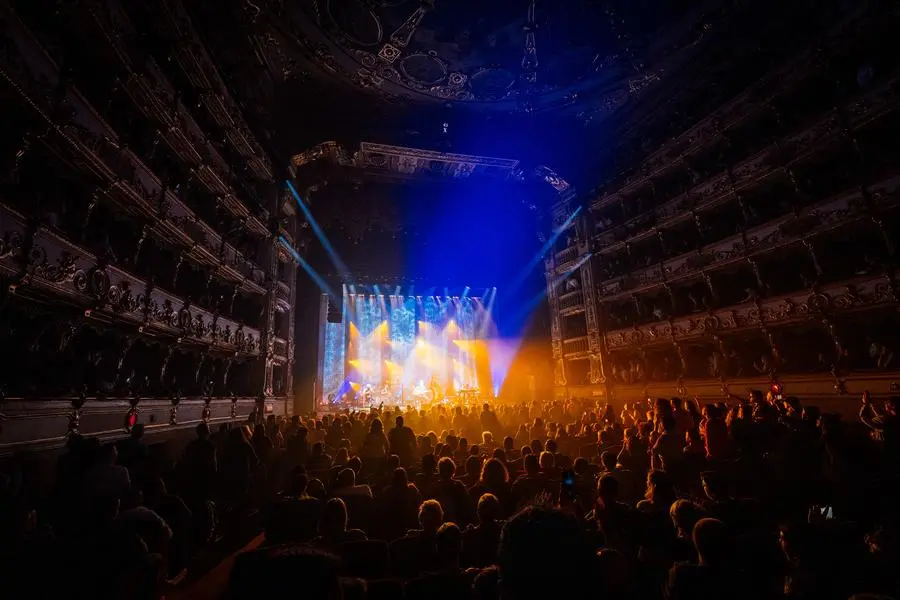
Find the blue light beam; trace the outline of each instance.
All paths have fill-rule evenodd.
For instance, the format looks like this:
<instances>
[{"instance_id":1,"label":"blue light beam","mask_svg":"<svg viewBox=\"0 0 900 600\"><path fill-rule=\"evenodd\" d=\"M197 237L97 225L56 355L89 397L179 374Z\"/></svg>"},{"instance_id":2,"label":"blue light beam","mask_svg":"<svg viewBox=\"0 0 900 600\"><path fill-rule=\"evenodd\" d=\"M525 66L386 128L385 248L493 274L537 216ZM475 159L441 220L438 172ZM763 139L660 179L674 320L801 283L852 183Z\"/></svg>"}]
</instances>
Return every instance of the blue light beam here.
<instances>
[{"instance_id":1,"label":"blue light beam","mask_svg":"<svg viewBox=\"0 0 900 600\"><path fill-rule=\"evenodd\" d=\"M279 236L279 241L282 245L291 255L300 266L319 287L319 288L337 303L341 301L330 288L325 280L308 264L283 236Z\"/></svg>"},{"instance_id":2,"label":"blue light beam","mask_svg":"<svg viewBox=\"0 0 900 600\"><path fill-rule=\"evenodd\" d=\"M516 313L516 317L521 319L529 315L547 295L549 289L545 289L537 295L525 303L520 311ZM549 288L555 289L572 274L574 273L591 258L593 253L589 253L583 257L572 267L549 284Z\"/></svg>"},{"instance_id":3,"label":"blue light beam","mask_svg":"<svg viewBox=\"0 0 900 600\"><path fill-rule=\"evenodd\" d=\"M562 225L555 230L552 235L517 277L509 288L510 292L517 291L527 278L529 274L540 262L556 241L571 224L580 212L582 207L578 206L575 210L566 220Z\"/></svg>"},{"instance_id":4,"label":"blue light beam","mask_svg":"<svg viewBox=\"0 0 900 600\"><path fill-rule=\"evenodd\" d=\"M313 231L327 252L342 278L349 279L349 271L335 250L322 229L314 218L310 211L290 181L286 180L286 185L293 195L297 203L311 227Z\"/></svg>"}]
</instances>

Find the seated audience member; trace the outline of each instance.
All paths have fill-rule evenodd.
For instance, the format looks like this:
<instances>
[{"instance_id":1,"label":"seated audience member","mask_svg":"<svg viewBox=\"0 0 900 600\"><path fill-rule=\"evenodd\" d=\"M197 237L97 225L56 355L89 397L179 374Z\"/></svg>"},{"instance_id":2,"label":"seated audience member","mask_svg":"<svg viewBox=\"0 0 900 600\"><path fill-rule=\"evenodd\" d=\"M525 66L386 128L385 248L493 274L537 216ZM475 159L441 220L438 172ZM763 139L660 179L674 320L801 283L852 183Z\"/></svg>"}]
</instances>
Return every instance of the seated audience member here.
<instances>
[{"instance_id":1,"label":"seated audience member","mask_svg":"<svg viewBox=\"0 0 900 600\"><path fill-rule=\"evenodd\" d=\"M173 537L173 532L164 519L152 509L144 505L142 492L138 491L132 493L123 504L119 516L121 522L132 529L144 542L151 553L163 556L168 556L169 545Z\"/></svg>"},{"instance_id":2,"label":"seated audience member","mask_svg":"<svg viewBox=\"0 0 900 600\"><path fill-rule=\"evenodd\" d=\"M694 526L704 515L703 509L697 504L688 500L680 499L672 503L669 514L676 531L677 538L674 559L678 562L693 562L697 560L692 538Z\"/></svg>"},{"instance_id":3,"label":"seated audience member","mask_svg":"<svg viewBox=\"0 0 900 600\"><path fill-rule=\"evenodd\" d=\"M333 493L334 496L343 498L362 497L373 498L372 489L367 485L356 485L356 474L352 468L347 468L339 472Z\"/></svg>"},{"instance_id":4,"label":"seated audience member","mask_svg":"<svg viewBox=\"0 0 900 600\"><path fill-rule=\"evenodd\" d=\"M515 506L520 507L526 505L531 502L539 495L547 492L548 484L548 480L546 475L540 471L540 465L538 456L534 454L530 454L524 457L524 474L519 476L513 483L511 492Z\"/></svg>"},{"instance_id":5,"label":"seated audience member","mask_svg":"<svg viewBox=\"0 0 900 600\"><path fill-rule=\"evenodd\" d=\"M440 503L435 500L424 500L419 509L419 520L420 528L408 531L406 536L395 541L391 544L392 561L396 570L406 576L411 576L422 572L435 570L437 564L436 545L437 533L444 521L444 515Z\"/></svg>"},{"instance_id":6,"label":"seated audience member","mask_svg":"<svg viewBox=\"0 0 900 600\"><path fill-rule=\"evenodd\" d=\"M463 524L471 523L473 510L472 502L463 483L454 478L456 467L452 459L448 457L440 458L438 465L439 480L432 489L432 496L439 501L444 510L445 520Z\"/></svg>"},{"instance_id":7,"label":"seated audience member","mask_svg":"<svg viewBox=\"0 0 900 600\"><path fill-rule=\"evenodd\" d=\"M600 477L597 486L597 499L593 511L589 513L588 518L602 535L602 543L605 548L617 550L627 557L632 558L636 555L637 549L634 537L634 530L635 518L633 509L628 505L618 501L619 483L616 477L610 474L605 474Z\"/></svg>"},{"instance_id":8,"label":"seated audience member","mask_svg":"<svg viewBox=\"0 0 900 600\"><path fill-rule=\"evenodd\" d=\"M322 514L324 502L307 494L308 478L302 467L298 467L291 473L291 482L281 499L273 504L265 516L264 525L266 543L270 545L285 543L303 543L308 542L316 536L318 524Z\"/></svg>"},{"instance_id":9,"label":"seated audience member","mask_svg":"<svg viewBox=\"0 0 900 600\"><path fill-rule=\"evenodd\" d=\"M464 459L464 472L460 479L467 488L470 488L478 482L483 464L482 461L479 457L469 456Z\"/></svg>"},{"instance_id":10,"label":"seated audience member","mask_svg":"<svg viewBox=\"0 0 900 600\"><path fill-rule=\"evenodd\" d=\"M598 572L598 592L597 597L606 600L635 600L637 597L634 591L634 585L632 579L632 568L630 562L623 554L616 550L604 548L597 552Z\"/></svg>"},{"instance_id":11,"label":"seated audience member","mask_svg":"<svg viewBox=\"0 0 900 600\"><path fill-rule=\"evenodd\" d=\"M306 467L307 471L311 476L320 478L325 477L327 478L327 474L332 465L332 457L325 452L325 445L321 442L316 442L312 447L310 456L306 463Z\"/></svg>"},{"instance_id":12,"label":"seated audience member","mask_svg":"<svg viewBox=\"0 0 900 600\"><path fill-rule=\"evenodd\" d=\"M406 469L399 467L394 470L391 484L387 486L377 500L379 505L378 511L381 529L388 540L392 540L403 536L407 531L416 527L418 523L418 510L423 498L414 484L409 483Z\"/></svg>"},{"instance_id":13,"label":"seated audience member","mask_svg":"<svg viewBox=\"0 0 900 600\"><path fill-rule=\"evenodd\" d=\"M172 540L171 553L169 557L169 574L174 575L187 566L187 562L193 550L193 545L195 528L191 511L180 497L169 493L165 484L161 478L152 478L147 483L145 487L146 506L160 516L172 531Z\"/></svg>"},{"instance_id":14,"label":"seated audience member","mask_svg":"<svg viewBox=\"0 0 900 600\"><path fill-rule=\"evenodd\" d=\"M477 525L470 526L463 534L463 545L464 549L463 560L464 566L481 568L496 564L497 556L497 549L503 522L501 519L503 514L501 504L497 497L492 494L483 494L479 500L476 511L477 517Z\"/></svg>"},{"instance_id":15,"label":"seated audience member","mask_svg":"<svg viewBox=\"0 0 900 600\"><path fill-rule=\"evenodd\" d=\"M557 597L563 588L567 600L588 600L596 597L595 578L597 559L592 544L575 518L553 509L530 507L521 511L505 524L502 532L498 555L500 574L501 597L507 600L526 600Z\"/></svg>"},{"instance_id":16,"label":"seated audience member","mask_svg":"<svg viewBox=\"0 0 900 600\"><path fill-rule=\"evenodd\" d=\"M417 488L425 499L433 497L433 489L439 479L437 469L437 460L434 454L429 453L422 456L420 472L415 477L415 483Z\"/></svg>"},{"instance_id":17,"label":"seated audience member","mask_svg":"<svg viewBox=\"0 0 900 600\"><path fill-rule=\"evenodd\" d=\"M407 586L407 597L411 600L466 600L471 597L471 585L460 567L460 559L462 551L462 535L459 528L454 523L445 523L438 530L435 541L436 553L435 571L426 574L409 582Z\"/></svg>"},{"instance_id":18,"label":"seated audience member","mask_svg":"<svg viewBox=\"0 0 900 600\"><path fill-rule=\"evenodd\" d=\"M670 572L667 589L668 597L672 600L698 600L726 598L744 598L741 582L731 568L729 548L730 540L724 523L715 519L705 518L699 520L694 527L692 538L698 558L697 564L682 563L673 567Z\"/></svg>"},{"instance_id":19,"label":"seated audience member","mask_svg":"<svg viewBox=\"0 0 900 600\"><path fill-rule=\"evenodd\" d=\"M478 482L469 489L469 494L474 502L479 500L481 496L488 493L494 495L501 504L504 513L505 515L511 506L512 497L509 474L504 464L500 461L496 459L490 459L483 464Z\"/></svg>"},{"instance_id":20,"label":"seated audience member","mask_svg":"<svg viewBox=\"0 0 900 600\"><path fill-rule=\"evenodd\" d=\"M342 544L348 542L361 541L367 539L366 535L361 529L347 529L348 519L347 506L341 498L332 498L325 503L318 527L319 535L311 541L314 546L334 551Z\"/></svg>"},{"instance_id":21,"label":"seated audience member","mask_svg":"<svg viewBox=\"0 0 900 600\"><path fill-rule=\"evenodd\" d=\"M114 496L121 500L129 497L132 491L131 479L128 470L124 467L117 464L118 453L116 447L110 444L102 448L96 463L87 473L83 486L85 497L108 496Z\"/></svg>"}]
</instances>

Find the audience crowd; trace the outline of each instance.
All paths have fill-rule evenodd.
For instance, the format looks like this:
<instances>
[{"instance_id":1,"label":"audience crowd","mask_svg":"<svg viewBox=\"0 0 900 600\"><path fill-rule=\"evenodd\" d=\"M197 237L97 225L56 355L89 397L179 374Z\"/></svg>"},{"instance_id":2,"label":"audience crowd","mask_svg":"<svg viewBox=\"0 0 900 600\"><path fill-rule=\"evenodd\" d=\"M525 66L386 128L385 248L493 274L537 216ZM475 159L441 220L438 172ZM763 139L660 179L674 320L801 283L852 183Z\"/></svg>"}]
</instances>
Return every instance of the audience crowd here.
<instances>
[{"instance_id":1,"label":"audience crowd","mask_svg":"<svg viewBox=\"0 0 900 600\"><path fill-rule=\"evenodd\" d=\"M858 420L846 420L798 402L753 391L745 402L708 404L676 398L627 403L621 411L588 399L499 406L436 406L425 410L386 408L219 427L214 434L204 422L174 465L165 463L143 441L143 427L137 425L129 438L113 446L73 435L58 462L54 488L47 498L25 493L15 474L3 477L0 578L4 598L45 598L61 594L97 599L158 599L179 590L203 553L233 524L258 516L265 543L238 555L219 597L240 600L248 598L515 600L554 597L570 599L768 599L815 600L898 597L899 398L876 403L865 395Z\"/></svg>"}]
</instances>

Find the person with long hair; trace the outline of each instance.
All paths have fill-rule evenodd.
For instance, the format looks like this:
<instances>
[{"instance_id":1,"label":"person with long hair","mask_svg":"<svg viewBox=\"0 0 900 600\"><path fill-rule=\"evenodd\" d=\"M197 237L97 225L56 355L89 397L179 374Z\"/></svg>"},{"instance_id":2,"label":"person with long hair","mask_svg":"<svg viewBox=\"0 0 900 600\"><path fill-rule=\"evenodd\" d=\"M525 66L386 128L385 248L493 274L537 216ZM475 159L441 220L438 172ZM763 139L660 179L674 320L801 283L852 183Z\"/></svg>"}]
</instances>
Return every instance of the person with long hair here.
<instances>
[{"instance_id":1,"label":"person with long hair","mask_svg":"<svg viewBox=\"0 0 900 600\"><path fill-rule=\"evenodd\" d=\"M511 497L511 489L509 479L509 474L504 464L497 459L492 458L484 463L478 482L469 489L469 494L475 503L485 494L493 494L499 501L504 510L504 514L507 514Z\"/></svg>"},{"instance_id":2,"label":"person with long hair","mask_svg":"<svg viewBox=\"0 0 900 600\"><path fill-rule=\"evenodd\" d=\"M388 439L384 432L383 422L378 418L374 418L371 423L369 432L365 436L360 452L360 456L364 459L383 459L387 457L390 446Z\"/></svg>"}]
</instances>

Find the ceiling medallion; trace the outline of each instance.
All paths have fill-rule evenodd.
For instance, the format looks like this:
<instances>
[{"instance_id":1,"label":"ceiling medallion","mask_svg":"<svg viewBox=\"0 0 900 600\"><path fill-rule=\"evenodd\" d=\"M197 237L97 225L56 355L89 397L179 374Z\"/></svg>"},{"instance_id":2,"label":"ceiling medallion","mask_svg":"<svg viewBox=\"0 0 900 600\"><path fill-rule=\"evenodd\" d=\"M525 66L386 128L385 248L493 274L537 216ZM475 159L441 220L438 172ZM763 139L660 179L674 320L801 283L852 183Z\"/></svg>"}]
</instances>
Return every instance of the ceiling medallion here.
<instances>
[{"instance_id":1,"label":"ceiling medallion","mask_svg":"<svg viewBox=\"0 0 900 600\"><path fill-rule=\"evenodd\" d=\"M416 52L407 56L400 61L400 70L407 77L427 86L433 86L442 82L447 76L448 70L444 62L437 57L436 52Z\"/></svg>"},{"instance_id":2,"label":"ceiling medallion","mask_svg":"<svg viewBox=\"0 0 900 600\"><path fill-rule=\"evenodd\" d=\"M386 44L379 50L378 57L385 61L389 63L393 63L396 59L400 57L401 51L396 47L390 44Z\"/></svg>"}]
</instances>

